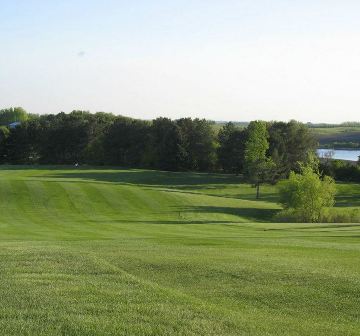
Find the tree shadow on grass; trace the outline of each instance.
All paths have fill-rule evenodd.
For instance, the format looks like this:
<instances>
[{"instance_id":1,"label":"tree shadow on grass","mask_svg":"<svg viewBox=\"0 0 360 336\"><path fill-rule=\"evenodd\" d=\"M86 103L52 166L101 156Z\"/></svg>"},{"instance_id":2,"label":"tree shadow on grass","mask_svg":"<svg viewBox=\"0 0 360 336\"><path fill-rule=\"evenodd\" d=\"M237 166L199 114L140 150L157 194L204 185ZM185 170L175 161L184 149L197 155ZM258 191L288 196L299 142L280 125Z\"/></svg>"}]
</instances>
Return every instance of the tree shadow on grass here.
<instances>
[{"instance_id":1,"label":"tree shadow on grass","mask_svg":"<svg viewBox=\"0 0 360 336\"><path fill-rule=\"evenodd\" d=\"M59 179L63 182L72 182L73 180L77 182L110 183L122 185L134 185L142 187L150 187L156 189L165 189L200 194L209 196L256 201L256 192L249 192L232 194L226 193L226 189L241 188L241 184L245 183L243 177L229 174L206 173L188 172L172 172L136 169L89 169L85 170L81 168L77 171L76 169L66 170L55 170L43 175L36 175L36 179L48 180L50 182L54 179ZM263 192L260 198L260 201L273 203L278 201L277 193L273 192ZM212 190L224 189L221 194L216 193L212 193Z\"/></svg>"},{"instance_id":2,"label":"tree shadow on grass","mask_svg":"<svg viewBox=\"0 0 360 336\"><path fill-rule=\"evenodd\" d=\"M73 180L84 182L113 183L118 184L158 188L177 189L191 192L197 190L209 190L219 188L222 184L225 188L231 185L237 186L243 182L243 178L232 175L207 173L183 172L170 172L130 169L128 170L78 170L80 171L69 170L49 172L49 174L41 175L37 175L36 178L47 179L61 179L70 181Z\"/></svg>"},{"instance_id":3,"label":"tree shadow on grass","mask_svg":"<svg viewBox=\"0 0 360 336\"><path fill-rule=\"evenodd\" d=\"M232 215L244 219L251 221L257 221L255 222L261 221L270 222L273 218L275 214L280 210L276 209L256 208L238 208L230 207L208 206L190 206L179 209L180 212L187 213L195 213L220 214Z\"/></svg>"},{"instance_id":4,"label":"tree shadow on grass","mask_svg":"<svg viewBox=\"0 0 360 336\"><path fill-rule=\"evenodd\" d=\"M97 220L90 220L91 222L96 223L102 222L105 223L110 223L133 224L145 224L168 225L201 225L224 224L234 224L239 223L235 221L221 220L194 220L183 218L185 219L177 220L141 220L143 219L135 220L117 219L109 220L105 220L101 221Z\"/></svg>"},{"instance_id":5,"label":"tree shadow on grass","mask_svg":"<svg viewBox=\"0 0 360 336\"><path fill-rule=\"evenodd\" d=\"M256 202L265 202L273 204L279 202L279 196L275 193L269 193L261 195L261 197L257 199L255 193L253 194L248 193L244 194L225 194L206 192L212 189L220 190L223 186L225 189L228 185L210 185L206 186L196 185L191 187L187 186L148 186L140 185L147 188L145 189L149 190L159 190L159 188L166 192L173 193L179 193L199 195L202 196L219 197L227 199L232 199L249 201ZM241 185L237 185L236 188L241 188Z\"/></svg>"},{"instance_id":6,"label":"tree shadow on grass","mask_svg":"<svg viewBox=\"0 0 360 336\"><path fill-rule=\"evenodd\" d=\"M336 196L336 202L335 207L340 207L338 208L345 207L360 207L360 194L355 194L351 195L340 195Z\"/></svg>"},{"instance_id":7,"label":"tree shadow on grass","mask_svg":"<svg viewBox=\"0 0 360 336\"><path fill-rule=\"evenodd\" d=\"M273 192L269 193L269 192L261 194L259 198L257 200L256 196L256 192L254 187L254 191L253 193L249 193L229 194L210 194L202 193L210 196L214 196L226 198L238 199L250 201L257 201L273 203L278 203L279 199L279 195L277 193Z\"/></svg>"},{"instance_id":8,"label":"tree shadow on grass","mask_svg":"<svg viewBox=\"0 0 360 336\"><path fill-rule=\"evenodd\" d=\"M288 230L294 231L313 230L317 230L321 232L333 232L335 228L336 229L359 229L360 227L360 222L359 224L355 223L347 224L346 223L342 224L334 223L328 224L324 224L320 223L317 225L313 225L313 223L297 223L296 227L292 229L292 228L287 227L279 228L270 228L266 230L269 231L290 231ZM303 227L297 226L300 224L304 224L304 226ZM325 230L327 229L332 229L330 230ZM348 231L351 232L351 230Z\"/></svg>"}]
</instances>

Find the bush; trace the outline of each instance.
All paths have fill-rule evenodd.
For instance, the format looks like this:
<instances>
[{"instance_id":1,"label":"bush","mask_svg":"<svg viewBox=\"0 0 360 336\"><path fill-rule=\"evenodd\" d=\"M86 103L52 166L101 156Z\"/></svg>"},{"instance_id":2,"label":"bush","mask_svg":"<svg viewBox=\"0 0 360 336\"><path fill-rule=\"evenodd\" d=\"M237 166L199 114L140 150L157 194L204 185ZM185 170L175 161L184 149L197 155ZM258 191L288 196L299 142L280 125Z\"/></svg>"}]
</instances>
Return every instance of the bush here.
<instances>
[{"instance_id":1,"label":"bush","mask_svg":"<svg viewBox=\"0 0 360 336\"><path fill-rule=\"evenodd\" d=\"M326 223L360 223L360 210L358 209L348 210L350 209L342 209L334 208L332 209L327 209L322 215L321 222Z\"/></svg>"},{"instance_id":2,"label":"bush","mask_svg":"<svg viewBox=\"0 0 360 336\"><path fill-rule=\"evenodd\" d=\"M348 209L330 208L325 208L322 212L319 219L319 222L324 223L360 223L360 209L354 209L349 211ZM285 223L302 223L301 217L301 213L295 209L284 209L276 214L274 217L274 222Z\"/></svg>"},{"instance_id":3,"label":"bush","mask_svg":"<svg viewBox=\"0 0 360 336\"><path fill-rule=\"evenodd\" d=\"M321 163L320 170L325 174L331 176L336 180L340 181L349 182L360 182L360 165L355 164L340 160L327 160Z\"/></svg>"},{"instance_id":4,"label":"bush","mask_svg":"<svg viewBox=\"0 0 360 336\"><path fill-rule=\"evenodd\" d=\"M280 201L284 206L285 209L290 209L284 214L287 216L291 214L291 216L295 216L297 222L320 222L324 209L334 206L334 200L336 189L334 180L330 177L326 176L322 179L316 167L309 165L301 168L301 173L299 174L291 172L288 180L284 181L279 185L280 197Z\"/></svg>"},{"instance_id":5,"label":"bush","mask_svg":"<svg viewBox=\"0 0 360 336\"><path fill-rule=\"evenodd\" d=\"M274 222L285 223L296 223L303 222L299 219L301 218L298 212L294 209L284 209L276 214L274 217Z\"/></svg>"}]
</instances>

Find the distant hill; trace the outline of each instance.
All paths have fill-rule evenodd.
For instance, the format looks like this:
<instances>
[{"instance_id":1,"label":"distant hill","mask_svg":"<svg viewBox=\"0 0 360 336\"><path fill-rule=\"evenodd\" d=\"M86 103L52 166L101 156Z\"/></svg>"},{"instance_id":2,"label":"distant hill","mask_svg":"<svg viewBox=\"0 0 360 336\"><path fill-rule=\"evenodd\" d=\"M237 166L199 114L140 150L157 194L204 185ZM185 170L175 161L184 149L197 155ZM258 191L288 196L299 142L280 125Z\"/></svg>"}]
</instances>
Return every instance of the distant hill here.
<instances>
[{"instance_id":1,"label":"distant hill","mask_svg":"<svg viewBox=\"0 0 360 336\"><path fill-rule=\"evenodd\" d=\"M331 128L312 128L312 131L318 140L321 147L332 148L352 148L356 149L360 148L360 126L352 126L354 127L346 126L338 126Z\"/></svg>"}]
</instances>

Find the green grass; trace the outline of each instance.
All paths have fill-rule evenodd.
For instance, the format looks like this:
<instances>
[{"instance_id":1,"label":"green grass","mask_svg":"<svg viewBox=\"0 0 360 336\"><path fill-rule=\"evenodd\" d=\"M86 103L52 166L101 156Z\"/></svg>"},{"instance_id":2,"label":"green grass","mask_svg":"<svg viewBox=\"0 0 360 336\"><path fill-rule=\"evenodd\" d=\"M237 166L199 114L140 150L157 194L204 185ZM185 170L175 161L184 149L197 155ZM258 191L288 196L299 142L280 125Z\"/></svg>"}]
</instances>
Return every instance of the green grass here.
<instances>
[{"instance_id":1,"label":"green grass","mask_svg":"<svg viewBox=\"0 0 360 336\"><path fill-rule=\"evenodd\" d=\"M256 202L254 189L232 176L214 174L172 173L139 170L79 169L4 167L0 173L0 335L360 335L360 224L278 224L269 222L278 209L276 189L270 186L262 187L262 200ZM344 184L339 186L338 207L360 207L360 185Z\"/></svg>"},{"instance_id":2,"label":"green grass","mask_svg":"<svg viewBox=\"0 0 360 336\"><path fill-rule=\"evenodd\" d=\"M360 127L358 126L340 126L336 127L322 127L324 128L318 127L314 128L310 128L310 130L316 134L323 135L336 135L350 133L360 133Z\"/></svg>"},{"instance_id":3,"label":"green grass","mask_svg":"<svg viewBox=\"0 0 360 336\"><path fill-rule=\"evenodd\" d=\"M349 148L353 148L353 146L360 144L360 127L334 127L332 128L310 128L310 130L315 136L319 142L320 147L334 147L334 144L338 143L338 147Z\"/></svg>"}]
</instances>

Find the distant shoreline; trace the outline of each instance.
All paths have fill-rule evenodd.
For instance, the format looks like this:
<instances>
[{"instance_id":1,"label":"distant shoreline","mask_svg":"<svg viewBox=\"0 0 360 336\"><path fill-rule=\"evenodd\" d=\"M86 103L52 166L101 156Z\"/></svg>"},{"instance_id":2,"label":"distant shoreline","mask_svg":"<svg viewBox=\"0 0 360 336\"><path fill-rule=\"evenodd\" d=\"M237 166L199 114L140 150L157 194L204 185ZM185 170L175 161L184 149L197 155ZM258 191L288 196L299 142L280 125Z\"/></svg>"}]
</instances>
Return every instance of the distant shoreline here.
<instances>
[{"instance_id":1,"label":"distant shoreline","mask_svg":"<svg viewBox=\"0 0 360 336\"><path fill-rule=\"evenodd\" d=\"M339 149L321 148L317 148L317 153L320 159L325 159L327 158L323 155L326 153L330 152L334 152L334 155L329 159L339 160L356 163L358 162L358 158L360 155L360 149Z\"/></svg>"}]
</instances>

